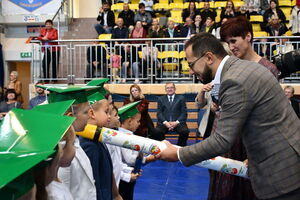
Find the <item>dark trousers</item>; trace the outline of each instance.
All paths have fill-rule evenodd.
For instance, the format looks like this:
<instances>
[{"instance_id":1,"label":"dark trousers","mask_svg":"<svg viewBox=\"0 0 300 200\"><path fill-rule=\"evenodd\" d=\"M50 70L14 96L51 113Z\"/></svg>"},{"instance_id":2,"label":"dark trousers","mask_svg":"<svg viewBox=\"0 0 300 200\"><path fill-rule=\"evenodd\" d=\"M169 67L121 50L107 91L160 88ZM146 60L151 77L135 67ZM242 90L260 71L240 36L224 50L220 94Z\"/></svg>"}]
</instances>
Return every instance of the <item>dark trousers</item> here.
<instances>
[{"instance_id":1,"label":"dark trousers","mask_svg":"<svg viewBox=\"0 0 300 200\"><path fill-rule=\"evenodd\" d=\"M95 73L100 71L101 73L101 75L100 76L104 78L107 78L107 69L106 64L102 64L104 63L97 65L97 70L96 67L92 64L88 64L86 70L86 78L94 78L99 76L95 74ZM101 70L102 67L102 72Z\"/></svg>"},{"instance_id":2,"label":"dark trousers","mask_svg":"<svg viewBox=\"0 0 300 200\"><path fill-rule=\"evenodd\" d=\"M52 66L52 78L57 78L57 72L59 60L59 55L60 55L59 51L51 51L51 49L47 48L45 48L44 55L42 63L43 70L43 74L44 78L50 78L50 70L50 62Z\"/></svg>"},{"instance_id":3,"label":"dark trousers","mask_svg":"<svg viewBox=\"0 0 300 200\"><path fill-rule=\"evenodd\" d=\"M179 134L179 136L178 140L177 145L182 146L186 146L188 137L189 135L189 130L186 123L179 123L174 129L175 132ZM154 134L151 138L154 139L161 141L165 139L165 135L168 131L168 129L164 124L158 123Z\"/></svg>"},{"instance_id":4,"label":"dark trousers","mask_svg":"<svg viewBox=\"0 0 300 200\"><path fill-rule=\"evenodd\" d=\"M121 180L119 184L119 192L123 199L124 200L133 200L134 190L134 189L136 182L128 182L130 183Z\"/></svg>"}]
</instances>

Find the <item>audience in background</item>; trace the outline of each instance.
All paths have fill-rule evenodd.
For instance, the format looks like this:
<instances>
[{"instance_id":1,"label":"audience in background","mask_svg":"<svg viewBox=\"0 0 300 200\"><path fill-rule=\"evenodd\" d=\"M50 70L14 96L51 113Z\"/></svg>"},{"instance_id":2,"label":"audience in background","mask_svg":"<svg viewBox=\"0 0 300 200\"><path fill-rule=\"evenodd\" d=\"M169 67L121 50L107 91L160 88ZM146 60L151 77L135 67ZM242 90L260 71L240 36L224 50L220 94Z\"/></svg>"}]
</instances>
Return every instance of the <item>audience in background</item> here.
<instances>
[{"instance_id":1,"label":"audience in background","mask_svg":"<svg viewBox=\"0 0 300 200\"><path fill-rule=\"evenodd\" d=\"M190 2L188 8L187 8L182 11L182 19L184 22L186 18L189 17L193 20L195 20L195 16L201 13L199 11L196 7L196 6L195 2Z\"/></svg>"},{"instance_id":2,"label":"audience in background","mask_svg":"<svg viewBox=\"0 0 300 200\"><path fill-rule=\"evenodd\" d=\"M145 11L151 14L152 18L153 17L155 16L153 10L153 8L152 8L154 4L154 1L152 0L140 0L140 3L143 3L145 6Z\"/></svg>"},{"instance_id":3,"label":"audience in background","mask_svg":"<svg viewBox=\"0 0 300 200\"><path fill-rule=\"evenodd\" d=\"M112 39L124 39L128 38L129 35L129 31L127 27L125 25L124 27L124 22L123 18L118 18L116 22L116 24L117 26L113 28L112 33Z\"/></svg>"},{"instance_id":4,"label":"audience in background","mask_svg":"<svg viewBox=\"0 0 300 200\"><path fill-rule=\"evenodd\" d=\"M16 108L22 108L22 106L21 102L18 102L17 99L17 95L14 89L7 89L6 92L5 96L5 100L1 102L0 103L0 119L4 117L11 109Z\"/></svg>"},{"instance_id":5,"label":"audience in background","mask_svg":"<svg viewBox=\"0 0 300 200\"><path fill-rule=\"evenodd\" d=\"M137 101L141 101L137 106L138 111L141 113L141 117L140 124L136 131L135 130L134 134L137 135L145 137L148 137L148 127L150 122L150 125L152 121L150 117L148 112L149 102L145 97L143 94L141 89L139 85L135 84L132 84L130 88L130 94L128 99L127 97L124 101L124 105Z\"/></svg>"},{"instance_id":6,"label":"audience in background","mask_svg":"<svg viewBox=\"0 0 300 200\"><path fill-rule=\"evenodd\" d=\"M142 38L146 38L147 36L147 32L145 28L143 27L142 22L143 21L136 21L135 26L131 33L130 38L134 38L137 39ZM143 41L131 41L131 43L143 43Z\"/></svg>"},{"instance_id":7,"label":"audience in background","mask_svg":"<svg viewBox=\"0 0 300 200\"><path fill-rule=\"evenodd\" d=\"M87 78L102 77L107 77L107 50L100 44L97 43L99 42L94 42L94 45L88 47L87 52L87 62L88 62L86 70L86 76Z\"/></svg>"},{"instance_id":8,"label":"audience in background","mask_svg":"<svg viewBox=\"0 0 300 200\"><path fill-rule=\"evenodd\" d=\"M222 9L220 16L221 22L223 19L224 18L232 18L237 16L238 14L236 13L233 1L229 0L228 0L226 4L225 8Z\"/></svg>"},{"instance_id":9,"label":"audience in background","mask_svg":"<svg viewBox=\"0 0 300 200\"><path fill-rule=\"evenodd\" d=\"M205 31L205 27L203 25L204 23L200 14L199 14L195 16L195 23L194 21L195 29L196 33L204 32Z\"/></svg>"},{"instance_id":10,"label":"audience in background","mask_svg":"<svg viewBox=\"0 0 300 200\"><path fill-rule=\"evenodd\" d=\"M192 18L188 17L185 20L185 24L181 27L180 34L181 32L181 37L184 37L189 38L194 34L196 33Z\"/></svg>"},{"instance_id":11,"label":"audience in background","mask_svg":"<svg viewBox=\"0 0 300 200\"><path fill-rule=\"evenodd\" d=\"M299 101L294 98L294 94L295 90L293 86L285 86L284 89L285 95L290 101L291 105L293 108L295 112L298 117L299 119L300 117L300 112L299 105Z\"/></svg>"},{"instance_id":12,"label":"audience in background","mask_svg":"<svg viewBox=\"0 0 300 200\"><path fill-rule=\"evenodd\" d=\"M296 0L296 4L293 8L291 13L290 22L289 21L291 29L291 30L294 36L299 36L300 34L300 0Z\"/></svg>"},{"instance_id":13,"label":"audience in background","mask_svg":"<svg viewBox=\"0 0 300 200\"><path fill-rule=\"evenodd\" d=\"M40 81L35 84L35 90L37 95L31 99L30 98L29 105L29 109L33 109L32 108L45 102L46 100L46 96L45 92L43 88L37 87L39 85L43 85L43 82Z\"/></svg>"},{"instance_id":14,"label":"audience in background","mask_svg":"<svg viewBox=\"0 0 300 200\"><path fill-rule=\"evenodd\" d=\"M216 27L216 25L214 21L213 22L212 18L208 17L205 22L204 27L205 27L204 31L207 32L212 33Z\"/></svg>"},{"instance_id":15,"label":"audience in background","mask_svg":"<svg viewBox=\"0 0 300 200\"><path fill-rule=\"evenodd\" d=\"M202 18L203 21L205 22L207 18L208 17L210 17L214 22L217 15L216 11L212 8L210 8L210 3L208 2L204 2L204 7L200 10L200 14Z\"/></svg>"},{"instance_id":16,"label":"audience in background","mask_svg":"<svg viewBox=\"0 0 300 200\"><path fill-rule=\"evenodd\" d=\"M135 25L139 20L142 24L142 26L146 28L146 29L149 28L152 22L152 18L151 14L145 11L145 4L141 3L139 5L139 9L137 13L136 13L134 17L134 21Z\"/></svg>"},{"instance_id":17,"label":"audience in background","mask_svg":"<svg viewBox=\"0 0 300 200\"><path fill-rule=\"evenodd\" d=\"M97 21L99 21L99 24L96 24L95 27L96 30L99 35L102 34L110 34L115 23L115 17L114 12L110 10L110 4L107 2L103 2L102 6L99 10L99 15L98 13Z\"/></svg>"},{"instance_id":18,"label":"audience in background","mask_svg":"<svg viewBox=\"0 0 300 200\"><path fill-rule=\"evenodd\" d=\"M268 23L272 20L272 16L274 15L277 16L281 23L286 23L286 19L285 15L281 9L277 6L278 4L279 3L275 0L271 0L270 3L270 8L265 11L263 15L264 21L262 25L262 29L265 30Z\"/></svg>"},{"instance_id":19,"label":"audience in background","mask_svg":"<svg viewBox=\"0 0 300 200\"><path fill-rule=\"evenodd\" d=\"M124 3L123 8L123 10L119 13L118 18L122 18L124 22L124 25L130 30L132 30L134 25L134 18L135 14L130 8L129 10L129 6L128 3Z\"/></svg>"},{"instance_id":20,"label":"audience in background","mask_svg":"<svg viewBox=\"0 0 300 200\"><path fill-rule=\"evenodd\" d=\"M22 103L23 103L22 92L22 85L21 81L18 80L18 72L16 71L11 71L9 78L9 80L6 86L5 85L5 89L14 89L16 94L17 101L21 102Z\"/></svg>"}]
</instances>

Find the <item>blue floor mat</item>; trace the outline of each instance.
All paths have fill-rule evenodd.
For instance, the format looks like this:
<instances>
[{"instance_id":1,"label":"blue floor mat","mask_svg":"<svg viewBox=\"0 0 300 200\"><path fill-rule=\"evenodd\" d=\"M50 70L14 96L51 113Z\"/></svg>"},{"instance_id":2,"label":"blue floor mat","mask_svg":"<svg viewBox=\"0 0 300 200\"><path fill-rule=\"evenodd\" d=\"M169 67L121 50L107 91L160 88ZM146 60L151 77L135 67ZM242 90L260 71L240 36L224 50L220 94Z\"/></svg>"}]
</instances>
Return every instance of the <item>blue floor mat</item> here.
<instances>
[{"instance_id":1,"label":"blue floor mat","mask_svg":"<svg viewBox=\"0 0 300 200\"><path fill-rule=\"evenodd\" d=\"M134 200L207 200L207 195L209 180L208 169L193 166L189 167L185 167L179 162L174 163L170 163L162 161L157 161L147 165L143 167L143 172L142 176L138 179L135 188Z\"/></svg>"}]
</instances>

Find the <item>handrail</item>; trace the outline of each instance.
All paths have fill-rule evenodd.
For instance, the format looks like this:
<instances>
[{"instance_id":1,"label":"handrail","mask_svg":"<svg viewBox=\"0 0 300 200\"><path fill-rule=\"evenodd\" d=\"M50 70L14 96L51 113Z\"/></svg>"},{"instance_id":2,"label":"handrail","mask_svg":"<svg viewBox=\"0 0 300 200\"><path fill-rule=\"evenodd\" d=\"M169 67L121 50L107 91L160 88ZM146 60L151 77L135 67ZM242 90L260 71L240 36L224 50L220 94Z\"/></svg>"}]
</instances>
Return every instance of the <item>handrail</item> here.
<instances>
[{"instance_id":1,"label":"handrail","mask_svg":"<svg viewBox=\"0 0 300 200\"><path fill-rule=\"evenodd\" d=\"M52 19L53 22L54 20L62 8L65 2L66 1L68 0L63 0L61 3L61 5L55 14Z\"/></svg>"}]
</instances>

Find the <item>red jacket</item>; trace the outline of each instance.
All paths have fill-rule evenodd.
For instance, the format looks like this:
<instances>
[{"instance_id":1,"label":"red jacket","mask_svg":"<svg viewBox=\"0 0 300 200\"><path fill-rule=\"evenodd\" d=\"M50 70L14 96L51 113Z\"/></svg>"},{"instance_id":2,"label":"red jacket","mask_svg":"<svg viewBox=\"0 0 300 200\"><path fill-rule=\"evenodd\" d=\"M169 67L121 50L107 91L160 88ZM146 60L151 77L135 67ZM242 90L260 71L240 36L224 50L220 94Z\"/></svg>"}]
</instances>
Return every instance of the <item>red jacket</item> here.
<instances>
[{"instance_id":1,"label":"red jacket","mask_svg":"<svg viewBox=\"0 0 300 200\"><path fill-rule=\"evenodd\" d=\"M53 28L52 28L49 30L45 29L47 28L42 28L40 32L40 36L37 39L42 41L42 43L44 46L47 41L42 40L42 38L46 36L47 32L48 32L47 38L50 40L58 40L58 34L57 29ZM55 48L57 47L53 47L52 46L51 51L59 51L59 47ZM58 45L58 43L56 42L48 42L48 45ZM41 50L44 51L44 48Z\"/></svg>"}]
</instances>

